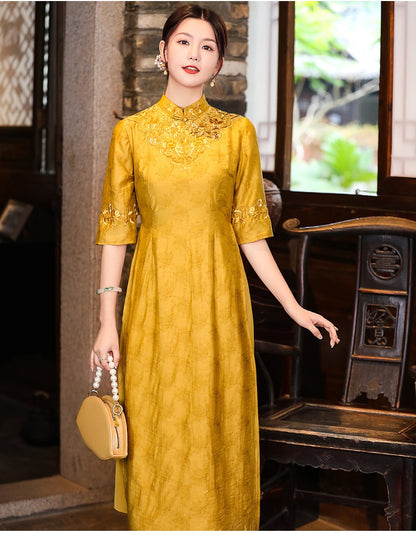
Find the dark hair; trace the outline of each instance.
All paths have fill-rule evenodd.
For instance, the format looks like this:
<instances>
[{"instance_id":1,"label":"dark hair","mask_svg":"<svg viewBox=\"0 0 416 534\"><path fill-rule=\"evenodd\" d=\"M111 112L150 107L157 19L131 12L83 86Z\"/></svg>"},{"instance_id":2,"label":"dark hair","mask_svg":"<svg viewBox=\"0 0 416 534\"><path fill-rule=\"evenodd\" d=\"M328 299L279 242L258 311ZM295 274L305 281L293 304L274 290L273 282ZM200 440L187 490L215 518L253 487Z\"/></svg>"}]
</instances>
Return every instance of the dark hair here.
<instances>
[{"instance_id":1,"label":"dark hair","mask_svg":"<svg viewBox=\"0 0 416 534\"><path fill-rule=\"evenodd\" d=\"M210 23L213 29L217 46L218 46L219 58L220 60L224 58L225 52L228 42L228 38L226 26L222 18L215 12L209 9L193 4L182 6L175 10L168 18L165 23L162 34L162 39L167 45L170 37L180 23L187 18L192 18L204 20Z\"/></svg>"}]
</instances>

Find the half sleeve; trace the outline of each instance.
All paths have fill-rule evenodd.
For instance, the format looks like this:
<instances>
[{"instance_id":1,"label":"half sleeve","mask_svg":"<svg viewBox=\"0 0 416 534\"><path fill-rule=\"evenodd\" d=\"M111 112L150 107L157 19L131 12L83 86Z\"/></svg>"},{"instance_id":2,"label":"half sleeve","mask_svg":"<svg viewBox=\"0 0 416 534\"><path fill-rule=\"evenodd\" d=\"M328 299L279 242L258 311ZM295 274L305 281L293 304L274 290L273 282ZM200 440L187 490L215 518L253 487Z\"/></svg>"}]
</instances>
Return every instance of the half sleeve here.
<instances>
[{"instance_id":1,"label":"half sleeve","mask_svg":"<svg viewBox=\"0 0 416 534\"><path fill-rule=\"evenodd\" d=\"M255 130L253 124L247 119L245 119L245 125L240 148L240 156L237 173L234 194L232 214L232 223L238 244L243 244L252 242L269 237L273 236L272 228L265 197L261 167L260 158Z\"/></svg>"},{"instance_id":2,"label":"half sleeve","mask_svg":"<svg viewBox=\"0 0 416 534\"><path fill-rule=\"evenodd\" d=\"M108 244L117 245L135 243L137 235L137 216L138 216L134 186L134 173L133 156L129 138L125 128L124 121L120 121L114 129L109 152L106 174L103 188L102 203L97 234L96 243L101 245Z\"/></svg>"}]
</instances>

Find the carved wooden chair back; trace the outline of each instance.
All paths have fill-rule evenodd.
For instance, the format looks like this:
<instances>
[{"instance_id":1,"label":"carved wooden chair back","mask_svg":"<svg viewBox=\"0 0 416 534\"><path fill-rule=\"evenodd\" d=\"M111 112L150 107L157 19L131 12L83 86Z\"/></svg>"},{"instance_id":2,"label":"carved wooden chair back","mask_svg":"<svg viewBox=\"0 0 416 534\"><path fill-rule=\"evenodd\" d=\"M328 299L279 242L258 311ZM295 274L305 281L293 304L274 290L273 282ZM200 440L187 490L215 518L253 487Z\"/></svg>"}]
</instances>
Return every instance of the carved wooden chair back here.
<instances>
[{"instance_id":1,"label":"carved wooden chair back","mask_svg":"<svg viewBox=\"0 0 416 534\"><path fill-rule=\"evenodd\" d=\"M411 321L410 320L413 291L413 236L388 234L383 228L382 233L364 235L360 235L359 242L357 280L355 300L353 333L343 401L349 403L364 395L369 399L377 400L383 397L394 408L399 408L400 402Z\"/></svg>"},{"instance_id":2,"label":"carved wooden chair back","mask_svg":"<svg viewBox=\"0 0 416 534\"><path fill-rule=\"evenodd\" d=\"M299 228L299 220L291 219L283 223L283 228L292 235L298 235L301 240L297 257L298 293L300 302L304 305L309 243L312 236L358 235L357 269L353 324L344 391L342 402L349 403L369 400L379 400L382 405L399 408L405 370L411 323L410 319L413 297L414 276L413 259L413 240L416 233L416 222L394 217L366 217L323 226ZM294 361L292 391L294 399L299 396L300 371L301 361ZM299 338L297 342L300 347L302 342Z\"/></svg>"}]
</instances>

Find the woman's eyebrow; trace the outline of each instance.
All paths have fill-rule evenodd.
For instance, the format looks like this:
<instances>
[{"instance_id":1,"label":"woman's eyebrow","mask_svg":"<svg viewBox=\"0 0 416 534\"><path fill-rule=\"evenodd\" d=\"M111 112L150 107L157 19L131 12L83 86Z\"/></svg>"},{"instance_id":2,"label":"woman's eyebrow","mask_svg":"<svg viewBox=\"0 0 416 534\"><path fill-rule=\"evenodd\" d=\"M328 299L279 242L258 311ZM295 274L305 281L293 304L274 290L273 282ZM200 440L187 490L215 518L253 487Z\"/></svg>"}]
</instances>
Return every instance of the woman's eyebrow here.
<instances>
[{"instance_id":1,"label":"woman's eyebrow","mask_svg":"<svg viewBox=\"0 0 416 534\"><path fill-rule=\"evenodd\" d=\"M191 38L195 37L194 36L186 32L178 32L180 33L176 34L176 37L180 35L186 36ZM202 41L208 41L216 43L215 39L209 38L203 38Z\"/></svg>"}]
</instances>

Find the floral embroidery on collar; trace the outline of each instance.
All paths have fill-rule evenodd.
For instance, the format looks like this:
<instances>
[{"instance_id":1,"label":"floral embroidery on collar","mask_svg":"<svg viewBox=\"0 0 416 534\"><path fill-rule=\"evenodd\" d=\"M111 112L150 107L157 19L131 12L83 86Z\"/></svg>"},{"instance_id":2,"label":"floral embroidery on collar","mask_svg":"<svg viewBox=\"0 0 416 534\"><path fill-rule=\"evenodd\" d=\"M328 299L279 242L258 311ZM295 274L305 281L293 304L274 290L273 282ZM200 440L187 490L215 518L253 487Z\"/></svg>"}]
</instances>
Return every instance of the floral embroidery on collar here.
<instances>
[{"instance_id":1,"label":"floral embroidery on collar","mask_svg":"<svg viewBox=\"0 0 416 534\"><path fill-rule=\"evenodd\" d=\"M209 144L220 138L224 129L230 126L238 116L217 109L209 105L204 96L197 102L183 109L176 105L164 95L157 104L130 118L134 120L140 117L144 121L143 126L146 133L146 139L149 144L158 148L160 153L169 158L173 163L187 166L196 160L206 149Z\"/></svg>"}]
</instances>

